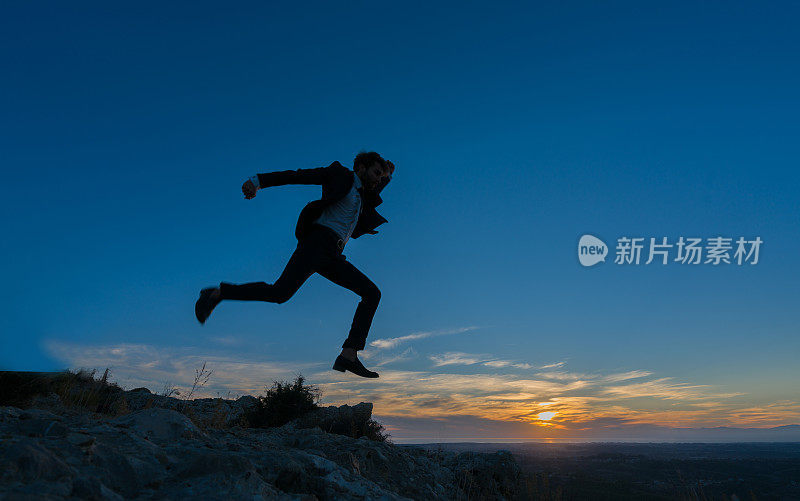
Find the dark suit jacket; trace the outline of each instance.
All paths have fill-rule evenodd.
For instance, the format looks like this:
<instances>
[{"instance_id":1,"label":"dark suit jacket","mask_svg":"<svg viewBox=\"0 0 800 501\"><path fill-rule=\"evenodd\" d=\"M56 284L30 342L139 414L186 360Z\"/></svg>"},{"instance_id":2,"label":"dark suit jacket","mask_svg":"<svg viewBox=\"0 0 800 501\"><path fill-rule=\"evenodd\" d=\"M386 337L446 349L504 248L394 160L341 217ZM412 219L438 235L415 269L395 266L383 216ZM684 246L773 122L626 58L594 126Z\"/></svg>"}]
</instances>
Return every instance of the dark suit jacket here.
<instances>
[{"instance_id":1,"label":"dark suit jacket","mask_svg":"<svg viewBox=\"0 0 800 501\"><path fill-rule=\"evenodd\" d=\"M326 207L344 197L351 189L354 181L355 173L351 170L341 165L338 161L334 161L330 166L320 168L291 170L257 174L259 182L261 188L290 184L318 184L322 186L322 198L308 203L301 212L297 224L295 234L298 240L304 237L311 228L312 223L319 218ZM376 234L375 228L388 221L379 214L375 208L383 202L379 194L386 182L373 193L362 193L362 210L351 238L357 238L364 234Z\"/></svg>"}]
</instances>

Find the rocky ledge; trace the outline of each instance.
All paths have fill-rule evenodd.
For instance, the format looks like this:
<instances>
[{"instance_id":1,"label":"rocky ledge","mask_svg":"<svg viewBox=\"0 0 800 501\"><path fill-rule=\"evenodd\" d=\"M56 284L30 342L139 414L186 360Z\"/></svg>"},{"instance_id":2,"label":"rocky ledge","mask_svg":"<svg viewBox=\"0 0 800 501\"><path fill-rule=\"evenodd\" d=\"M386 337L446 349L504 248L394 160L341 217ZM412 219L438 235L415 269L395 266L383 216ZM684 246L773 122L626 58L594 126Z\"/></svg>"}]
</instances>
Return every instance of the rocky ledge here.
<instances>
[{"instance_id":1,"label":"rocky ledge","mask_svg":"<svg viewBox=\"0 0 800 501\"><path fill-rule=\"evenodd\" d=\"M115 414L90 412L63 405L57 394L34 398L24 407L0 406L0 499L185 499L190 498L227 499L512 499L519 488L520 469L510 453L455 453L429 450L340 434L344 430L364 429L363 424L371 419L372 403L361 403L354 406L324 407L278 428L250 428L243 417L257 398L180 400L152 394L145 388L121 392L123 399L115 401Z\"/></svg>"}]
</instances>

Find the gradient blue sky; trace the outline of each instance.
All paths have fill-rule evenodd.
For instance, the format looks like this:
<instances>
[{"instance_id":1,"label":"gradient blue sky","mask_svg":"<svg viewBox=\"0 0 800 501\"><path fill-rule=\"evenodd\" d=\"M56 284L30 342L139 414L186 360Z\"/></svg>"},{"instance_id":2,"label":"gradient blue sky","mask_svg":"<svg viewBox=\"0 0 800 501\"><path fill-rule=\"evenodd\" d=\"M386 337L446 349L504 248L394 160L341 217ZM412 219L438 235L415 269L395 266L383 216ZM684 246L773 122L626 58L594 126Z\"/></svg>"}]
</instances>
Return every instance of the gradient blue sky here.
<instances>
[{"instance_id":1,"label":"gradient blue sky","mask_svg":"<svg viewBox=\"0 0 800 501\"><path fill-rule=\"evenodd\" d=\"M449 436L448 418L528 425L543 408L558 409L555 428L576 429L588 423L768 426L800 422L798 299L800 82L798 4L589 2L533 6L514 3L272 3L148 2L136 4L25 2L0 8L2 199L2 277L0 369L35 370L110 366L122 385L188 384L204 359L216 370L208 391L258 392L271 381L301 371L324 389L327 403L370 399L398 439L436 428L433 438ZM239 189L256 172L325 166L336 160L348 166L359 149L377 150L398 166L380 211L389 221L378 234L351 241L345 253L384 293L368 342L423 334L367 348L364 362L383 371L380 383L364 383L328 370L347 332L358 298L316 275L287 304L223 303L203 327L193 316L198 289L220 282L274 281L296 245L292 230L303 204L320 196L318 186L288 186L265 190L247 202ZM579 265L575 246L585 232L612 244L621 236L762 237L758 265ZM480 435L478 424L457 433Z\"/></svg>"}]
</instances>

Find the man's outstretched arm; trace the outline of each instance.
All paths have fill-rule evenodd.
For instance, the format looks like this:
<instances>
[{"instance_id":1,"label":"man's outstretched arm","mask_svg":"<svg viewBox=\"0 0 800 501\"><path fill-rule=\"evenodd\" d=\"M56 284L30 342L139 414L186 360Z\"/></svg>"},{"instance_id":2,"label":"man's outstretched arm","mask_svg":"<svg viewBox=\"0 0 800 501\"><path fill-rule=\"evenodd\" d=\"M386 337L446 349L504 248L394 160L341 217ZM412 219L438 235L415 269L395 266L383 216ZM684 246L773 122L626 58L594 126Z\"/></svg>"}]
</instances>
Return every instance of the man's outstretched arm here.
<instances>
[{"instance_id":1,"label":"man's outstretched arm","mask_svg":"<svg viewBox=\"0 0 800 501\"><path fill-rule=\"evenodd\" d=\"M246 200L255 197L257 190L263 188L291 184L316 184L320 185L324 184L328 181L335 170L340 169L348 170L338 162L334 162L329 166L320 168L291 170L257 174L248 179L242 186L242 190Z\"/></svg>"}]
</instances>

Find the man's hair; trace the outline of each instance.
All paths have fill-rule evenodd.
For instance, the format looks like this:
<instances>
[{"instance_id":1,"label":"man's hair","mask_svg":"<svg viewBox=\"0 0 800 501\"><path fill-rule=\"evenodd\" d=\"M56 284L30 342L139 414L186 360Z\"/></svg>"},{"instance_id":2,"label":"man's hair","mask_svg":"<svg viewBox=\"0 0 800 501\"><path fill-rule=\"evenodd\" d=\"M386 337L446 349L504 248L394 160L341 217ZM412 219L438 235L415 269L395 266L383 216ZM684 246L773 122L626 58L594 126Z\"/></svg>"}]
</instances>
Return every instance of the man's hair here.
<instances>
[{"instance_id":1,"label":"man's hair","mask_svg":"<svg viewBox=\"0 0 800 501\"><path fill-rule=\"evenodd\" d=\"M364 168L368 168L375 163L378 162L385 171L388 168L385 160L377 153L373 151L369 152L361 151L354 159L353 167L354 171L360 163Z\"/></svg>"}]
</instances>

